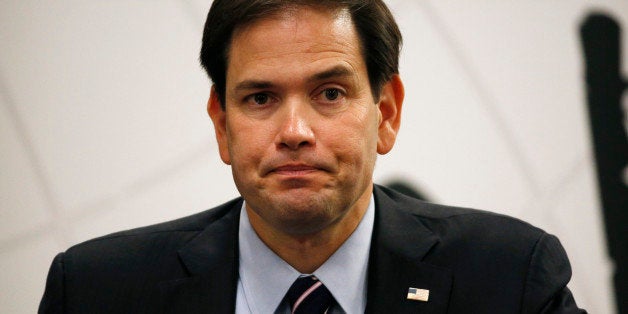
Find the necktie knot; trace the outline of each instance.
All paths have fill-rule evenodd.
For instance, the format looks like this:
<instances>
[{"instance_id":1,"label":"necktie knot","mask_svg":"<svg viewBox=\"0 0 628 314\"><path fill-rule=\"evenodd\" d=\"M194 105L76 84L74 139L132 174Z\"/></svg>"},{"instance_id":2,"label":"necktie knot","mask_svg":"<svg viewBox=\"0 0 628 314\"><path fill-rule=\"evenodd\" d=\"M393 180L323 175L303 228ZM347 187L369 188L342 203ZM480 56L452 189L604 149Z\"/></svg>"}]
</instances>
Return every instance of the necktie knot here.
<instances>
[{"instance_id":1,"label":"necktie knot","mask_svg":"<svg viewBox=\"0 0 628 314\"><path fill-rule=\"evenodd\" d=\"M290 305L291 311L292 314L314 314L325 313L334 304L334 298L326 287L314 276L303 276L305 277L300 277L295 281L287 292L286 297Z\"/></svg>"}]
</instances>

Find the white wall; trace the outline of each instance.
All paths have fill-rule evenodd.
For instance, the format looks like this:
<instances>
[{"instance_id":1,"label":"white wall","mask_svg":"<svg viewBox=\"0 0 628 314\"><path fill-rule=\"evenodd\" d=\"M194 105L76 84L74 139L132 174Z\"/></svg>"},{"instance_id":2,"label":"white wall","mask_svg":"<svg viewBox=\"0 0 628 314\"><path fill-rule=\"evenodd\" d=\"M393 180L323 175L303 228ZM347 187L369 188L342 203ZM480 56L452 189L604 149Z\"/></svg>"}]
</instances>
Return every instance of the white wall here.
<instances>
[{"instance_id":1,"label":"white wall","mask_svg":"<svg viewBox=\"0 0 628 314\"><path fill-rule=\"evenodd\" d=\"M5 0L0 3L0 249L0 313L34 313L41 296L49 264L56 253L73 244L114 231L158 222L193 213L217 205L237 195L230 177L230 169L219 162L210 122L204 111L210 85L197 62L204 16L211 3L199 0L176 1L172 0L79 1ZM390 4L403 30L405 41L401 70L408 91L399 141L392 153L379 159L376 174L377 183L400 177L415 183L434 200L443 203L488 209L522 218L558 236L569 254L575 274L570 285L579 304L593 313L614 313L610 277L611 264L607 258L596 187L583 83L582 53L578 35L579 24L590 8L601 8L615 16L628 30L628 1L415 1L390 0ZM628 56L628 37L623 33L623 53Z\"/></svg>"}]
</instances>

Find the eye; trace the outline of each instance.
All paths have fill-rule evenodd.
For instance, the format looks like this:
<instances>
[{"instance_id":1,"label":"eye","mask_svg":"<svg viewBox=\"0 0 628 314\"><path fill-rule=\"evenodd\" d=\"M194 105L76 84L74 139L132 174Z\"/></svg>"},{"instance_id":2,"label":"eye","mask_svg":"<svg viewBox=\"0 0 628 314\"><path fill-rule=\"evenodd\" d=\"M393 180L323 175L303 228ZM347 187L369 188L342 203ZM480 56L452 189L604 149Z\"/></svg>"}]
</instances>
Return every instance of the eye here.
<instances>
[{"instance_id":1,"label":"eye","mask_svg":"<svg viewBox=\"0 0 628 314\"><path fill-rule=\"evenodd\" d=\"M312 97L313 103L320 112L327 114L333 114L341 111L345 109L349 103L349 100L347 96L347 90L337 84L324 84L327 86L323 86L317 89Z\"/></svg>"},{"instance_id":2,"label":"eye","mask_svg":"<svg viewBox=\"0 0 628 314\"><path fill-rule=\"evenodd\" d=\"M327 100L332 100L332 101L337 99L340 93L338 89L332 88L327 88L329 89L325 89L323 92L324 95Z\"/></svg>"},{"instance_id":3,"label":"eye","mask_svg":"<svg viewBox=\"0 0 628 314\"><path fill-rule=\"evenodd\" d=\"M347 91L341 87L336 84L328 84L324 86L317 89L312 99L319 105L324 107L335 108L339 108L343 106L347 103Z\"/></svg>"},{"instance_id":4,"label":"eye","mask_svg":"<svg viewBox=\"0 0 628 314\"><path fill-rule=\"evenodd\" d=\"M253 95L252 94L252 99L255 103L259 105L263 105L267 103L269 99L269 96L266 94L262 93L258 93Z\"/></svg>"}]
</instances>

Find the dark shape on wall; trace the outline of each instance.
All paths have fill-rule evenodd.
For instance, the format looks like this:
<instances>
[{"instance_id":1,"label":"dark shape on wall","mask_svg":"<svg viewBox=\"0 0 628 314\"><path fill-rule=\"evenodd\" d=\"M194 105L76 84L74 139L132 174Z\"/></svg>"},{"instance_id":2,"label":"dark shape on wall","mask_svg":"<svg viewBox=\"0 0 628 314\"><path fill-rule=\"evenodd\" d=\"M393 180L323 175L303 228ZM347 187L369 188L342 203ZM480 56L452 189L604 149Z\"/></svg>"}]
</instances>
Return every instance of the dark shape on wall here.
<instances>
[{"instance_id":1,"label":"dark shape on wall","mask_svg":"<svg viewBox=\"0 0 628 314\"><path fill-rule=\"evenodd\" d=\"M413 187L412 184L402 180L394 180L384 184L384 185L403 194L416 198L421 200L428 201L428 198L426 198L425 194L420 192L418 188Z\"/></svg>"},{"instance_id":2,"label":"dark shape on wall","mask_svg":"<svg viewBox=\"0 0 628 314\"><path fill-rule=\"evenodd\" d=\"M621 74L620 27L617 22L607 15L596 13L588 16L580 28L586 63L586 82L589 112L600 195L608 242L609 253L615 264L614 282L618 311L624 314L628 313L628 189L626 182L628 159L628 140L626 135L625 116L622 107L622 96L628 86Z\"/></svg>"}]
</instances>

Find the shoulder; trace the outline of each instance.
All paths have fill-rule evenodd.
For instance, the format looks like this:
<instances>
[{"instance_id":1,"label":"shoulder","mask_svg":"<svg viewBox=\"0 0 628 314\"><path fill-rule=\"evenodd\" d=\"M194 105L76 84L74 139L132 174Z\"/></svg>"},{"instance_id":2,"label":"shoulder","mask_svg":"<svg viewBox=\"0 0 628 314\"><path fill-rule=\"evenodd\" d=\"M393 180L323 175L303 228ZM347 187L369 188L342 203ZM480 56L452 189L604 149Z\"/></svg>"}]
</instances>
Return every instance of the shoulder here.
<instances>
[{"instance_id":1,"label":"shoulder","mask_svg":"<svg viewBox=\"0 0 628 314\"><path fill-rule=\"evenodd\" d=\"M546 234L543 230L519 219L505 215L482 210L435 204L419 200L380 186L376 186L375 191L376 203L382 210L395 212L401 217L406 216L406 220L411 217L418 221L436 235L444 239L462 237L466 240L476 238L493 239L502 241L514 238L538 239Z\"/></svg>"},{"instance_id":2,"label":"shoulder","mask_svg":"<svg viewBox=\"0 0 628 314\"><path fill-rule=\"evenodd\" d=\"M92 239L70 247L64 254L65 259L89 258L102 259L104 255L110 257L131 256L135 258L142 256L141 252L154 251L176 251L191 239L214 222L219 220L237 207L241 203L241 199L237 198L214 208L192 215L174 220L152 225L114 233Z\"/></svg>"},{"instance_id":3,"label":"shoulder","mask_svg":"<svg viewBox=\"0 0 628 314\"><path fill-rule=\"evenodd\" d=\"M475 209L435 204L412 198L386 188L376 186L376 196L379 200L379 205L383 205L383 210L395 210L401 215L408 215L417 219L434 234L442 238L463 237L468 240L474 238L494 238L499 237L503 240L519 238L537 239L547 234L542 230L522 220L509 216L488 211Z\"/></svg>"},{"instance_id":4,"label":"shoulder","mask_svg":"<svg viewBox=\"0 0 628 314\"><path fill-rule=\"evenodd\" d=\"M378 205L383 205L378 210L385 211L386 220L381 223L393 223L395 229L408 228L428 230L423 234L434 239L433 245L427 253L420 258L422 262L450 270L455 278L452 293L455 301L450 306L453 312L465 312L469 305L465 300L485 300L484 305L491 304L488 299L508 305L504 308L514 308L521 307L524 312L540 312L542 308L550 309L565 304L576 313L578 311L566 286L571 276L571 270L567 256L562 246L557 238L541 229L519 219L486 211L433 204L411 198L378 186L375 193ZM420 239L404 239L405 248L412 245Z\"/></svg>"},{"instance_id":5,"label":"shoulder","mask_svg":"<svg viewBox=\"0 0 628 314\"><path fill-rule=\"evenodd\" d=\"M378 186L375 193L382 223L388 225L386 229L405 229L408 234L412 230L422 229L425 233L414 233L424 237L434 237L435 244L425 258L431 260L440 265L455 268L468 269L471 264L477 265L472 269L501 270L506 272L514 267L522 270L526 268L535 252L539 248L546 250L541 244L552 238L551 243L555 243L560 246L554 237L541 229L519 219L487 211L434 204L421 201ZM419 239L409 239L405 245L410 245ZM460 264L464 260L468 263Z\"/></svg>"},{"instance_id":6,"label":"shoulder","mask_svg":"<svg viewBox=\"0 0 628 314\"><path fill-rule=\"evenodd\" d=\"M212 209L180 219L145 227L119 232L97 238L75 245L57 256L51 266L44 295L40 307L40 312L103 312L115 313L122 312L155 312L161 300L160 284L187 277L189 269L182 263L179 252L212 227L219 229L229 226L237 225L237 215L242 199L236 199ZM214 240L222 244L226 237Z\"/></svg>"}]
</instances>

